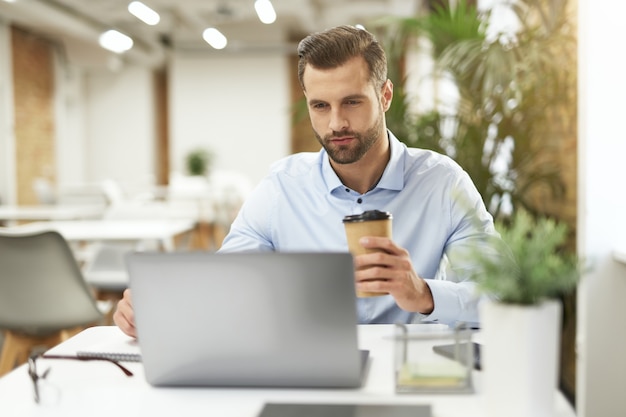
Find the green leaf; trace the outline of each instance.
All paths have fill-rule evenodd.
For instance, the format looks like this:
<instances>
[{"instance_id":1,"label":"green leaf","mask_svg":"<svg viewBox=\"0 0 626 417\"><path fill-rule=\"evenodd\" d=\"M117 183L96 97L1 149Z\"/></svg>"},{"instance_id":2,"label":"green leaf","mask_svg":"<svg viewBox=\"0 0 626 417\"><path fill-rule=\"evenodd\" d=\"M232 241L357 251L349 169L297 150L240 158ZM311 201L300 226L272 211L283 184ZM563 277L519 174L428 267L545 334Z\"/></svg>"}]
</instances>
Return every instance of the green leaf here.
<instances>
[{"instance_id":1,"label":"green leaf","mask_svg":"<svg viewBox=\"0 0 626 417\"><path fill-rule=\"evenodd\" d=\"M497 222L496 227L502 238L491 243L498 248L499 256L487 255L482 251L477 250L472 252L472 260L479 265L473 277L481 291L505 303L529 305L538 303L546 299L555 298L569 293L575 289L580 275L579 264L576 255L565 252L563 248L567 237L567 226L547 217L534 218L524 210L519 210L509 223Z\"/></svg>"}]
</instances>

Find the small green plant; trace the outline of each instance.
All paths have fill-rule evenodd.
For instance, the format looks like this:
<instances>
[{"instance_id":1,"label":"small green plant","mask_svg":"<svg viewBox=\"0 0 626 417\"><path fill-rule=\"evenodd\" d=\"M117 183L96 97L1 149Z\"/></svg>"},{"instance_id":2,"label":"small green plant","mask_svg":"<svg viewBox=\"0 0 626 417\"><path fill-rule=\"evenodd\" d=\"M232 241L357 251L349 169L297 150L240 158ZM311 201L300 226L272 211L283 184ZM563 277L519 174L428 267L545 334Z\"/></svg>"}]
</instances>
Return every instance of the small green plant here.
<instances>
[{"instance_id":1,"label":"small green plant","mask_svg":"<svg viewBox=\"0 0 626 417\"><path fill-rule=\"evenodd\" d=\"M187 170L190 175L199 176L205 175L208 173L211 163L213 159L213 154L208 149L199 148L189 152L186 157L186 164Z\"/></svg>"},{"instance_id":2,"label":"small green plant","mask_svg":"<svg viewBox=\"0 0 626 417\"><path fill-rule=\"evenodd\" d=\"M580 275L578 259L575 254L567 253L564 249L568 231L566 225L544 217L535 219L526 211L518 209L508 224L499 221L495 225L503 239L496 241L501 256L494 256L477 251L472 255L481 265L474 279L482 292L492 296L500 302L511 304L532 305L567 294L575 289Z\"/></svg>"}]
</instances>

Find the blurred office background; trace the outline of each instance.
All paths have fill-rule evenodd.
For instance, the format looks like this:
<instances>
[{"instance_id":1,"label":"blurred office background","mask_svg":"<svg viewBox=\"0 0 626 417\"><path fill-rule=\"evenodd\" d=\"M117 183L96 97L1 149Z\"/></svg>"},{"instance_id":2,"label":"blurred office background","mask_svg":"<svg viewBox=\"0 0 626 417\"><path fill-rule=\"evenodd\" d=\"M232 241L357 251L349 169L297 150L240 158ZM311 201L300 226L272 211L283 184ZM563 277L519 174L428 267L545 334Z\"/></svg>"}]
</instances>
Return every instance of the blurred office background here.
<instances>
[{"instance_id":1,"label":"blurred office background","mask_svg":"<svg viewBox=\"0 0 626 417\"><path fill-rule=\"evenodd\" d=\"M0 1L0 14L4 21L0 35L2 56L2 131L10 131L18 141L4 141L2 155L16 152L29 158L7 163L0 173L0 195L3 201L26 203L35 201L31 183L36 176L48 179L57 189L76 184L96 183L104 179L113 179L129 188L147 183L167 183L172 172L187 174L184 163L187 153L197 148L205 148L213 152L213 168L239 171L255 183L265 175L271 162L292 152L291 105L300 94L295 74L296 44L307 33L340 24L364 24L382 14L412 15L421 6L419 1L335 1L281 0L272 2L278 18L273 24L263 24L256 14L253 1L242 0L186 1L147 1L161 16L160 22L152 26L143 23L127 11L128 1L91 2L79 0L41 1L20 0L13 2ZM129 35L134 41L133 48L122 54L116 54L98 45L99 36L111 27ZM217 27L227 38L228 44L223 50L213 49L202 37L203 29ZM15 182L14 171L20 172Z\"/></svg>"},{"instance_id":2,"label":"blurred office background","mask_svg":"<svg viewBox=\"0 0 626 417\"><path fill-rule=\"evenodd\" d=\"M260 181L273 161L294 152L319 149L306 120L293 123L301 93L296 76L296 43L306 34L340 24L361 24L370 29L379 18L416 16L447 2L439 0L271 0L277 19L271 24L261 23L252 0L153 0L143 2L161 14L158 24L147 25L128 12L128 0L0 0L0 204L37 204L43 202L95 200L146 196L189 176L188 156L199 149L210 153L210 171L216 179L238 183L244 191ZM592 266L581 283L573 326L579 330L564 351L577 368L566 370L570 390L575 388L579 416L620 416L626 414L626 398L620 392L626 384L626 361L621 348L626 342L626 330L619 320L625 315L626 267L613 256L626 247L626 199L620 179L625 177L626 134L621 124L621 102L626 95L625 64L619 55L626 31L618 18L626 13L626 5L609 0L571 0L569 17L577 35L577 65L569 70L577 74L577 112L562 122L571 126L574 134L556 150L567 190L565 199L547 209L548 214L558 214L576 230L573 243ZM411 105L419 111L427 111L440 91L427 81L431 61L418 51L408 50L403 62L408 94L416 98ZM111 52L98 44L101 33L113 28L133 39L133 47L122 53ZM217 27L228 40L224 49L215 49L202 38L204 29ZM496 6L499 0L470 2L483 9L495 7L492 17L506 26L510 17ZM102 194L103 184L113 185L111 194ZM559 1L541 0L548 8ZM193 180L185 189L194 191Z\"/></svg>"}]
</instances>

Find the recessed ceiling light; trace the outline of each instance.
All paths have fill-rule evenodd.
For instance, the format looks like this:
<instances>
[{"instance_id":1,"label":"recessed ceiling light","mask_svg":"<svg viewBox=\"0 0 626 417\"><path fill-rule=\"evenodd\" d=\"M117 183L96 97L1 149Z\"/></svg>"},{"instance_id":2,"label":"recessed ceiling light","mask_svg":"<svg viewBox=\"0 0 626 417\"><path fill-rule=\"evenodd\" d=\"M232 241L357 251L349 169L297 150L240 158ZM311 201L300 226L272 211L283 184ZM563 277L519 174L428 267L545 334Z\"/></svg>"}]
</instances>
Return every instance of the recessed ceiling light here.
<instances>
[{"instance_id":1,"label":"recessed ceiling light","mask_svg":"<svg viewBox=\"0 0 626 417\"><path fill-rule=\"evenodd\" d=\"M126 35L116 30L108 30L100 35L99 40L99 44L104 48L113 52L118 53L122 53L127 51L132 48L133 44L133 40Z\"/></svg>"},{"instance_id":2,"label":"recessed ceiling light","mask_svg":"<svg viewBox=\"0 0 626 417\"><path fill-rule=\"evenodd\" d=\"M149 25L155 25L159 23L160 19L160 15L155 11L143 3L139 1L132 1L128 6L128 11L136 17L145 23Z\"/></svg>"},{"instance_id":3,"label":"recessed ceiling light","mask_svg":"<svg viewBox=\"0 0 626 417\"><path fill-rule=\"evenodd\" d=\"M214 28L208 28L204 30L202 37L205 41L215 49L222 49L226 47L227 43L227 39L218 29Z\"/></svg>"},{"instance_id":4,"label":"recessed ceiling light","mask_svg":"<svg viewBox=\"0 0 626 417\"><path fill-rule=\"evenodd\" d=\"M270 24L276 21L276 13L270 0L256 0L254 6L258 16L261 22L265 24Z\"/></svg>"}]
</instances>

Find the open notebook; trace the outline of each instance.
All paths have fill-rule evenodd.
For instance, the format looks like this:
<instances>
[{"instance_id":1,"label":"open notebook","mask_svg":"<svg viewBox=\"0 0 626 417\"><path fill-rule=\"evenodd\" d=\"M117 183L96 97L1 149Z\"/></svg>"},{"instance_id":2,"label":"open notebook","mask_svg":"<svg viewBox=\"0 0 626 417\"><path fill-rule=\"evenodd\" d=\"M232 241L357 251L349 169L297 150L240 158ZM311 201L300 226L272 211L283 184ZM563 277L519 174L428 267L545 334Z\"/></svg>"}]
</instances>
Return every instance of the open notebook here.
<instances>
[{"instance_id":1,"label":"open notebook","mask_svg":"<svg viewBox=\"0 0 626 417\"><path fill-rule=\"evenodd\" d=\"M77 350L76 355L80 357L100 357L115 360L121 362L138 362L142 361L139 345L137 340L124 334L116 327L111 326L111 332L110 337L88 346L83 350Z\"/></svg>"}]
</instances>

